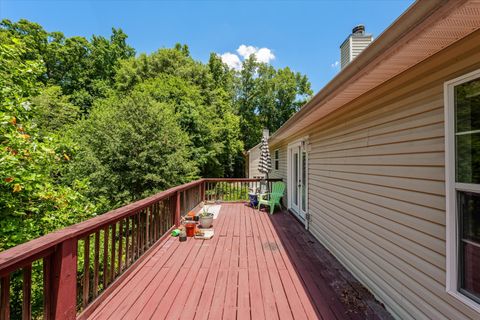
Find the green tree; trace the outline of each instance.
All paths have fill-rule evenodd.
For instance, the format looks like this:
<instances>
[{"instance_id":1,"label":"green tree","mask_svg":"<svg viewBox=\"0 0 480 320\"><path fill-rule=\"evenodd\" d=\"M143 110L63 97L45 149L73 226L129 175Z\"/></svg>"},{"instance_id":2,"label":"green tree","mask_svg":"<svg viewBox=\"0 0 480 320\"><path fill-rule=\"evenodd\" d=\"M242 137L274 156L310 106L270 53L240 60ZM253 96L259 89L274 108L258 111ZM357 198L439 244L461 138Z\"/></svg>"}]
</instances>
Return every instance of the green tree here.
<instances>
[{"instance_id":1,"label":"green tree","mask_svg":"<svg viewBox=\"0 0 480 320\"><path fill-rule=\"evenodd\" d=\"M251 55L249 58L243 61L242 68L237 74L236 87L236 106L238 114L241 118L240 122L241 124L242 139L245 144L246 150L258 144L261 138L262 128L268 128L271 133L275 131L296 112L304 105L311 95L312 91L307 77L297 72L293 72L290 68L276 69L271 65L260 63L256 61L255 55Z\"/></svg>"},{"instance_id":2,"label":"green tree","mask_svg":"<svg viewBox=\"0 0 480 320\"><path fill-rule=\"evenodd\" d=\"M77 179L87 178L91 181L89 197L94 198L102 197L109 200L109 207L117 207L145 197L173 186L187 182L197 177L197 171L194 164L190 159L189 138L178 125L178 119L171 105L155 101L149 95L137 92L119 97L111 97L97 102L88 118L81 121L71 130L71 136L79 145L70 168L70 177Z\"/></svg>"},{"instance_id":3,"label":"green tree","mask_svg":"<svg viewBox=\"0 0 480 320\"><path fill-rule=\"evenodd\" d=\"M60 132L70 125L74 124L80 118L80 109L69 101L69 97L62 94L61 88L57 86L50 86L42 90L39 95L32 98L32 107L35 111L32 119L40 131L45 135L47 135L51 133Z\"/></svg>"},{"instance_id":4,"label":"green tree","mask_svg":"<svg viewBox=\"0 0 480 320\"><path fill-rule=\"evenodd\" d=\"M0 32L0 59L2 63L0 70L0 120L0 149L1 155L0 180L0 251L44 234L63 226L79 221L91 216L95 211L79 191L86 187L82 182L72 181L72 185L59 185L57 181L59 170L68 160L68 156L53 137L43 135L34 121L36 110L31 102L31 96L36 95L42 88L42 84L36 81L44 71L42 62L32 55L33 60L25 60L27 49L25 43L20 39L7 36L4 32Z\"/></svg>"},{"instance_id":5,"label":"green tree","mask_svg":"<svg viewBox=\"0 0 480 320\"><path fill-rule=\"evenodd\" d=\"M206 65L192 59L189 55L188 50L185 46L178 45L173 49L161 49L150 55L142 55L137 58L122 62L122 66L117 73L117 88L121 92L141 91L151 96L155 101L172 104L178 117L178 122L181 127L188 135L191 142L192 160L196 162L201 176L210 177L233 176L236 172L236 162L244 147L239 138L239 118L233 111L233 74L216 58L211 58L210 62Z\"/></svg>"},{"instance_id":6,"label":"green tree","mask_svg":"<svg viewBox=\"0 0 480 320\"><path fill-rule=\"evenodd\" d=\"M112 28L112 34L109 39L101 36L93 36L90 42L84 37L76 36L68 38L60 32L47 32L39 25L24 19L15 22L5 19L0 22L0 29L10 37L14 37L22 40L28 49L22 55L22 59L26 60L37 59L44 62L45 71L38 75L38 79L45 84L60 86L64 94L68 95L71 102L81 108L86 114L96 98L106 97L114 83L115 73L122 59L128 59L135 55L135 50L126 43L127 35L120 29Z\"/></svg>"}]
</instances>

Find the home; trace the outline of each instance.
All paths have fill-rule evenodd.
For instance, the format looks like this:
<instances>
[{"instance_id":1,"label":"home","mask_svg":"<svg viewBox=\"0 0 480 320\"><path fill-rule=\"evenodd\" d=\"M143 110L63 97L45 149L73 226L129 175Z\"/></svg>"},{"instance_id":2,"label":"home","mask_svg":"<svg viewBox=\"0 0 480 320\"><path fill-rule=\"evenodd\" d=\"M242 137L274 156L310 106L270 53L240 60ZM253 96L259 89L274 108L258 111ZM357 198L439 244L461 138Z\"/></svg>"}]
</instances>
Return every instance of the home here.
<instances>
[{"instance_id":1,"label":"home","mask_svg":"<svg viewBox=\"0 0 480 320\"><path fill-rule=\"evenodd\" d=\"M338 75L269 138L272 168L267 180L240 178L203 178L180 185L0 252L0 319L20 318L80 319L392 319L480 319L480 137L480 0L424 0L416 2L374 41L359 25L341 46L345 55ZM277 179L287 182L287 192L282 202L287 209L272 215L247 205L252 189L258 189L262 183L271 190L283 185ZM176 238L184 230L176 230L184 222L189 225L213 214L213 238L205 239L203 224L183 242ZM250 150L250 161L255 161L257 150Z\"/></svg>"},{"instance_id":2,"label":"home","mask_svg":"<svg viewBox=\"0 0 480 320\"><path fill-rule=\"evenodd\" d=\"M480 1L419 1L413 5L354 59L346 64L338 74L304 106L270 137L269 142L274 167L270 176L287 182L287 194L283 203L326 248L399 319L480 319L480 22Z\"/></svg>"}]
</instances>

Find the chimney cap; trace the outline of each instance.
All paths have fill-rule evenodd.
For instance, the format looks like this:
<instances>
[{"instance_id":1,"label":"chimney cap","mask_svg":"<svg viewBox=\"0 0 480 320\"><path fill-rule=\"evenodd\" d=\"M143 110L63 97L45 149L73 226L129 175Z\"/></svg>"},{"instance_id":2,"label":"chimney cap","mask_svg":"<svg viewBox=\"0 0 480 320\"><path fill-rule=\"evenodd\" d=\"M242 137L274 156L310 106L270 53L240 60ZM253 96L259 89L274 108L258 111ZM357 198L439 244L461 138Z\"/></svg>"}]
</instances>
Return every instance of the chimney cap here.
<instances>
[{"instance_id":1,"label":"chimney cap","mask_svg":"<svg viewBox=\"0 0 480 320\"><path fill-rule=\"evenodd\" d=\"M360 24L356 26L352 29L352 34L363 34L365 31L365 26L362 24Z\"/></svg>"}]
</instances>

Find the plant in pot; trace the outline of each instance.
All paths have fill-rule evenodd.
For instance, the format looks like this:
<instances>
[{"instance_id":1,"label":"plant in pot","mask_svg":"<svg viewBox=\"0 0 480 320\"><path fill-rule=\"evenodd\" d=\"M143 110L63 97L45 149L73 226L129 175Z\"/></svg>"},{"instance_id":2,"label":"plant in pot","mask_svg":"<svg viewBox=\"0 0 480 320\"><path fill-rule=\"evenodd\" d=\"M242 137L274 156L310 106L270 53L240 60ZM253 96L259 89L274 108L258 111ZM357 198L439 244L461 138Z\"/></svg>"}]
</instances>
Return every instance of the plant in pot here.
<instances>
[{"instance_id":1,"label":"plant in pot","mask_svg":"<svg viewBox=\"0 0 480 320\"><path fill-rule=\"evenodd\" d=\"M209 228L212 226L214 215L213 213L208 212L206 206L204 206L202 211L199 215L199 222L202 228Z\"/></svg>"}]
</instances>

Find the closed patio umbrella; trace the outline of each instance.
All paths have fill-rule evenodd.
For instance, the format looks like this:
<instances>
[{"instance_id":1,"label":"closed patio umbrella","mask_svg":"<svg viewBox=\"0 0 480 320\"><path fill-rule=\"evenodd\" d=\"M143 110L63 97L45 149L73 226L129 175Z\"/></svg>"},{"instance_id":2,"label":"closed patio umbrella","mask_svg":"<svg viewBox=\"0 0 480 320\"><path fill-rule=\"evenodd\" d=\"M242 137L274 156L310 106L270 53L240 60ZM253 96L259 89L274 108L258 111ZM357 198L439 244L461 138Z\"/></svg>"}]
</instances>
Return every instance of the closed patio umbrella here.
<instances>
[{"instance_id":1,"label":"closed patio umbrella","mask_svg":"<svg viewBox=\"0 0 480 320\"><path fill-rule=\"evenodd\" d=\"M260 150L261 150L259 162L259 170L260 172L265 174L265 179L268 179L268 174L271 170L271 160L267 138L265 136L262 138L261 145Z\"/></svg>"}]
</instances>

